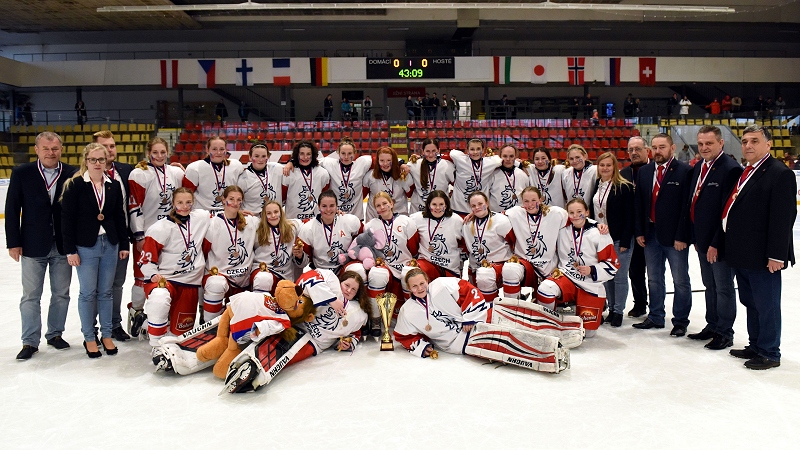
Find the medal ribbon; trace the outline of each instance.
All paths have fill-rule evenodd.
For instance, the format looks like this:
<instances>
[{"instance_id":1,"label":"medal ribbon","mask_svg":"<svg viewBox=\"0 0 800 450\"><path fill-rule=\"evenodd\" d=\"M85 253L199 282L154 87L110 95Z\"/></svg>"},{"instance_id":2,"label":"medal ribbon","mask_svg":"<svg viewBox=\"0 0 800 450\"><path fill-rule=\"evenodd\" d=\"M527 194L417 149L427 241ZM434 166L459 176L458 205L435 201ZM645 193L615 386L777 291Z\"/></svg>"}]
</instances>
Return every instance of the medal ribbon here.
<instances>
[{"instance_id":1,"label":"medal ribbon","mask_svg":"<svg viewBox=\"0 0 800 450\"><path fill-rule=\"evenodd\" d=\"M234 232L231 232L229 221L222 212L219 216L225 221L226 226L226 230L228 231L232 246L234 246L234 250L236 248L238 240L238 214L236 218L232 219L234 227Z\"/></svg>"},{"instance_id":2,"label":"medal ribbon","mask_svg":"<svg viewBox=\"0 0 800 450\"><path fill-rule=\"evenodd\" d=\"M167 177L165 171L165 167L162 165L160 169L163 179L163 184L161 178L159 178L159 168L150 163L150 164L154 169L156 176L157 182L162 193L166 195Z\"/></svg>"},{"instance_id":3,"label":"medal ribbon","mask_svg":"<svg viewBox=\"0 0 800 450\"><path fill-rule=\"evenodd\" d=\"M214 172L218 195L222 195L222 191L224 190L225 186L226 167L224 163L221 164L222 168L222 183L218 175L218 170L213 163L211 163L212 167L212 171Z\"/></svg>"},{"instance_id":4,"label":"medal ribbon","mask_svg":"<svg viewBox=\"0 0 800 450\"><path fill-rule=\"evenodd\" d=\"M481 248L483 248L483 236L485 233L486 226L488 225L489 219L489 215L482 220L484 221L482 229L479 223L478 223L480 219L476 218L475 220L476 232L476 236L478 239ZM478 256L482 255L480 252Z\"/></svg>"},{"instance_id":5,"label":"medal ribbon","mask_svg":"<svg viewBox=\"0 0 800 450\"><path fill-rule=\"evenodd\" d=\"M579 188L582 177L584 173L584 171L586 167L584 165L584 168L580 170L580 172L576 169L573 170L573 177L574 191L572 195L573 198L577 198L579 196L578 192L579 192L578 188Z\"/></svg>"},{"instance_id":6,"label":"medal ribbon","mask_svg":"<svg viewBox=\"0 0 800 450\"><path fill-rule=\"evenodd\" d=\"M482 182L483 162L482 158L477 161L472 160L472 166L471 166L473 174L478 190L482 189ZM479 167L479 171L476 173L476 166Z\"/></svg>"},{"instance_id":7,"label":"medal ribbon","mask_svg":"<svg viewBox=\"0 0 800 450\"><path fill-rule=\"evenodd\" d=\"M387 245L391 245L392 241L393 232L394 232L393 226L393 222L395 217L394 215L391 220L388 224L389 226L387 230L387 222L382 219L381 219L387 238Z\"/></svg>"},{"instance_id":8,"label":"medal ribbon","mask_svg":"<svg viewBox=\"0 0 800 450\"><path fill-rule=\"evenodd\" d=\"M582 246L582 240L584 231L584 227L579 230L578 236L575 235L575 230L573 226L573 244L575 251L576 258L579 258L583 263L583 259L580 255L580 250Z\"/></svg>"},{"instance_id":9,"label":"medal ribbon","mask_svg":"<svg viewBox=\"0 0 800 450\"><path fill-rule=\"evenodd\" d=\"M268 192L269 176L267 169L265 165L264 172L264 178L262 178L253 168L251 164L250 169L256 176L262 186L263 190L265 194Z\"/></svg>"},{"instance_id":10,"label":"medal ribbon","mask_svg":"<svg viewBox=\"0 0 800 450\"><path fill-rule=\"evenodd\" d=\"M430 220L432 219L428 219L428 228L429 242L429 246L436 234L436 232L441 224L442 218L436 220L437 224L434 228L432 232L430 230Z\"/></svg>"},{"instance_id":11,"label":"medal ribbon","mask_svg":"<svg viewBox=\"0 0 800 450\"><path fill-rule=\"evenodd\" d=\"M609 189L612 184L612 180L609 180L607 186L605 190L601 195L598 202L601 209L602 211L604 201L606 201L608 196Z\"/></svg>"},{"instance_id":12,"label":"medal ribbon","mask_svg":"<svg viewBox=\"0 0 800 450\"><path fill-rule=\"evenodd\" d=\"M345 188L349 188L350 186L349 181L351 177L352 173L352 162L349 166L348 165L346 171L345 169L345 165L340 162L340 171Z\"/></svg>"},{"instance_id":13,"label":"medal ribbon","mask_svg":"<svg viewBox=\"0 0 800 450\"><path fill-rule=\"evenodd\" d=\"M393 183L394 181L391 176L391 175L388 176L384 173L382 173L382 182L384 186L384 191L387 192L393 197L393 191L394 187ZM388 180L392 181L387 184Z\"/></svg>"},{"instance_id":14,"label":"medal ribbon","mask_svg":"<svg viewBox=\"0 0 800 450\"><path fill-rule=\"evenodd\" d=\"M325 236L325 238L329 248L330 250L332 243L332 241L336 219L335 217L333 222L330 226L323 223L323 229ZM330 230L330 233L328 233L328 230Z\"/></svg>"},{"instance_id":15,"label":"medal ribbon","mask_svg":"<svg viewBox=\"0 0 800 450\"><path fill-rule=\"evenodd\" d=\"M542 214L541 210L534 216L538 219L533 220L536 225L535 231L531 229L530 223L532 219L532 216L529 212L527 215L527 222L529 230L533 238L534 244L538 238L538 234L540 226L542 222Z\"/></svg>"},{"instance_id":16,"label":"medal ribbon","mask_svg":"<svg viewBox=\"0 0 800 450\"><path fill-rule=\"evenodd\" d=\"M52 182L48 182L44 172L44 168L39 160L37 162L38 168L42 177L45 182L46 189L49 192L57 182L61 174L63 167L60 161L57 166L57 172Z\"/></svg>"},{"instance_id":17,"label":"medal ribbon","mask_svg":"<svg viewBox=\"0 0 800 450\"><path fill-rule=\"evenodd\" d=\"M301 166L300 171L301 175L303 179L304 185L308 188L309 194L309 196L313 196L313 188L312 190L313 182L313 169L309 168L308 171L308 178L306 175L305 170Z\"/></svg>"},{"instance_id":18,"label":"medal ribbon","mask_svg":"<svg viewBox=\"0 0 800 450\"><path fill-rule=\"evenodd\" d=\"M102 183L100 190L97 189L94 182L91 182L92 187L97 201L100 214L102 214L103 209L105 201L104 183Z\"/></svg>"},{"instance_id":19,"label":"medal ribbon","mask_svg":"<svg viewBox=\"0 0 800 450\"><path fill-rule=\"evenodd\" d=\"M190 221L188 217L185 224L186 228L186 234L184 234L183 230L183 226L181 223L177 223L180 233L181 231L182 238L185 244L186 250L188 251L191 241Z\"/></svg>"},{"instance_id":20,"label":"medal ribbon","mask_svg":"<svg viewBox=\"0 0 800 450\"><path fill-rule=\"evenodd\" d=\"M273 237L274 245L275 258L279 257L278 256L279 251L280 247L280 230L275 227L271 227L272 237Z\"/></svg>"}]
</instances>

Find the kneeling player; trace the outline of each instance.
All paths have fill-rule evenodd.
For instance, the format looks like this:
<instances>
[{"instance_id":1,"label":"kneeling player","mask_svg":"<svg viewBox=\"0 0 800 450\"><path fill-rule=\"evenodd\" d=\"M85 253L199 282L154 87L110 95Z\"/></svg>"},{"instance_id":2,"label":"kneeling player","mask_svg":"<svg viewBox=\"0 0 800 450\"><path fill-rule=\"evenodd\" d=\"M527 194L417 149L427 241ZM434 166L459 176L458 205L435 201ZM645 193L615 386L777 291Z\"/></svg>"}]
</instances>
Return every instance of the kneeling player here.
<instances>
[{"instance_id":1,"label":"kneeling player","mask_svg":"<svg viewBox=\"0 0 800 450\"><path fill-rule=\"evenodd\" d=\"M583 199L577 198L569 201L566 207L572 224L560 229L558 237L559 270L542 282L539 286L536 296L538 303L550 309L555 309L555 303L559 300L563 303L576 301L578 316L582 318L586 332L586 337L594 336L600 324L602 311L605 303L605 290L603 282L614 278L619 265L610 235L601 234L595 221L586 218L588 214L588 208Z\"/></svg>"}]
</instances>

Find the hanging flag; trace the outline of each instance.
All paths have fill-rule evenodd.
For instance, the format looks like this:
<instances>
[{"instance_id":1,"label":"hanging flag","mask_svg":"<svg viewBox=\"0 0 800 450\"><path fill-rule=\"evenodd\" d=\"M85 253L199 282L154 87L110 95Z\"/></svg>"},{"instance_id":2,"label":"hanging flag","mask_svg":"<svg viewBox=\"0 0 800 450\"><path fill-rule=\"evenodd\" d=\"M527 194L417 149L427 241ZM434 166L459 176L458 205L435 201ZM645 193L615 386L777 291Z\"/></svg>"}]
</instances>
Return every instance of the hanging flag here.
<instances>
[{"instance_id":1,"label":"hanging flag","mask_svg":"<svg viewBox=\"0 0 800 450\"><path fill-rule=\"evenodd\" d=\"M547 58L532 58L532 75L531 82L534 84L543 84L547 83Z\"/></svg>"},{"instance_id":2,"label":"hanging flag","mask_svg":"<svg viewBox=\"0 0 800 450\"><path fill-rule=\"evenodd\" d=\"M620 76L621 58L610 58L605 61L605 84L611 86L616 86L620 85L621 81Z\"/></svg>"},{"instance_id":3,"label":"hanging flag","mask_svg":"<svg viewBox=\"0 0 800 450\"><path fill-rule=\"evenodd\" d=\"M254 83L253 78L250 73L253 72L253 67L247 65L247 59L241 59L241 65L235 69L236 71L236 86L253 86Z\"/></svg>"},{"instance_id":4,"label":"hanging flag","mask_svg":"<svg viewBox=\"0 0 800 450\"><path fill-rule=\"evenodd\" d=\"M278 59L274 58L272 60L273 83L277 86L285 86L291 84L291 77L290 58L282 58Z\"/></svg>"},{"instance_id":5,"label":"hanging flag","mask_svg":"<svg viewBox=\"0 0 800 450\"><path fill-rule=\"evenodd\" d=\"M198 80L198 84L199 88L206 88L211 89L215 88L216 82L215 72L216 62L215 60L198 60L199 66Z\"/></svg>"},{"instance_id":6,"label":"hanging flag","mask_svg":"<svg viewBox=\"0 0 800 450\"><path fill-rule=\"evenodd\" d=\"M493 57L494 69L494 84L510 84L510 79L511 57L498 57Z\"/></svg>"},{"instance_id":7,"label":"hanging flag","mask_svg":"<svg viewBox=\"0 0 800 450\"><path fill-rule=\"evenodd\" d=\"M584 81L585 57L568 57L568 63L569 83L572 85L583 85Z\"/></svg>"},{"instance_id":8,"label":"hanging flag","mask_svg":"<svg viewBox=\"0 0 800 450\"><path fill-rule=\"evenodd\" d=\"M654 86L656 82L656 58L639 58L639 79L640 85L645 86Z\"/></svg>"},{"instance_id":9,"label":"hanging flag","mask_svg":"<svg viewBox=\"0 0 800 450\"><path fill-rule=\"evenodd\" d=\"M178 85L178 60L160 60L161 74L161 84L163 88L176 88Z\"/></svg>"},{"instance_id":10,"label":"hanging flag","mask_svg":"<svg viewBox=\"0 0 800 450\"><path fill-rule=\"evenodd\" d=\"M328 86L328 58L324 57L322 58L309 58L310 62L311 80L312 85L317 86Z\"/></svg>"}]
</instances>

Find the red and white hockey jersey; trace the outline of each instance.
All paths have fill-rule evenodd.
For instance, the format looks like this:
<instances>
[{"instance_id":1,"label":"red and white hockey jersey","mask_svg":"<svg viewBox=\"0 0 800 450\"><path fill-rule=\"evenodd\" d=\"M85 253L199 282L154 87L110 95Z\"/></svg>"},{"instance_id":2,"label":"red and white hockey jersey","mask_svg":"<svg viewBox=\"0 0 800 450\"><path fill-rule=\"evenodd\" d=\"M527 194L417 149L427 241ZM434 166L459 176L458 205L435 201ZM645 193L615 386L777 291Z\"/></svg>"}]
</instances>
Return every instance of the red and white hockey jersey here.
<instances>
[{"instance_id":1,"label":"red and white hockey jersey","mask_svg":"<svg viewBox=\"0 0 800 450\"><path fill-rule=\"evenodd\" d=\"M235 221L226 219L223 213L218 213L212 219L203 244L203 251L206 255L206 265L209 270L213 267L217 267L219 274L225 276L232 285L242 288L249 287L249 278L250 270L253 260L256 243L256 231L258 224L258 218L253 216L245 216L246 224L245 229L240 231L236 228Z\"/></svg>"},{"instance_id":2,"label":"red and white hockey jersey","mask_svg":"<svg viewBox=\"0 0 800 450\"><path fill-rule=\"evenodd\" d=\"M242 209L256 214L260 213L265 202L269 200L275 200L283 204L282 193L283 165L275 162L268 162L264 170L257 173L250 164L245 168L239 176L236 184L244 191L244 200L242 205Z\"/></svg>"},{"instance_id":3,"label":"red and white hockey jersey","mask_svg":"<svg viewBox=\"0 0 800 450\"><path fill-rule=\"evenodd\" d=\"M185 224L178 224L169 217L159 220L146 231L141 257L138 262L145 279L148 280L157 273L172 282L194 286L200 286L205 269L205 257L202 250L203 243L211 222L211 217L208 211L196 209L190 213L189 218Z\"/></svg>"},{"instance_id":4,"label":"red and white hockey jersey","mask_svg":"<svg viewBox=\"0 0 800 450\"><path fill-rule=\"evenodd\" d=\"M492 176L494 172L502 163L501 159L498 155L484 157L476 162L459 150L451 150L448 155L455 167L455 174L454 189L452 193L452 209L457 212L466 213L470 211L468 198L471 193L477 191L481 191L487 194L491 188Z\"/></svg>"},{"instance_id":5,"label":"red and white hockey jersey","mask_svg":"<svg viewBox=\"0 0 800 450\"><path fill-rule=\"evenodd\" d=\"M587 163L584 167L582 171L577 171L572 167L565 169L562 175L562 185L566 202L579 197L583 198L587 205L591 204L594 193L594 189L597 177L596 170L596 166Z\"/></svg>"},{"instance_id":6,"label":"red and white hockey jersey","mask_svg":"<svg viewBox=\"0 0 800 450\"><path fill-rule=\"evenodd\" d=\"M303 222L297 219L288 219L293 229L291 240L287 243L281 242L280 230L276 228L270 227L270 243L259 247L257 238L255 244L255 252L251 272L259 268L261 262L266 263L268 270L278 275L283 279L293 281L299 275L300 271L309 261L307 256L304 252L302 259L298 261L293 255L293 247Z\"/></svg>"},{"instance_id":7,"label":"red and white hockey jersey","mask_svg":"<svg viewBox=\"0 0 800 450\"><path fill-rule=\"evenodd\" d=\"M416 226L419 239L419 245L418 258L425 260L456 273L461 273L462 268L461 251L463 221L458 215L454 214L449 217L443 217L439 220L424 218L422 211L410 215Z\"/></svg>"},{"instance_id":8,"label":"red and white hockey jersey","mask_svg":"<svg viewBox=\"0 0 800 450\"><path fill-rule=\"evenodd\" d=\"M481 266L482 261L486 260L490 263L505 263L512 255L512 248L515 244L516 238L510 221L505 215L491 212L485 219L477 219L463 224L462 231L465 245L469 253L470 269L474 270Z\"/></svg>"},{"instance_id":9,"label":"red and white hockey jersey","mask_svg":"<svg viewBox=\"0 0 800 450\"><path fill-rule=\"evenodd\" d=\"M373 219L366 224L366 228L383 235L387 237L387 246L383 251L385 263L394 277L398 279L401 277L403 268L409 261L417 255L419 243L419 235L417 232L416 222L406 215L402 215L395 213L391 221L385 221L380 218Z\"/></svg>"},{"instance_id":10,"label":"red and white hockey jersey","mask_svg":"<svg viewBox=\"0 0 800 450\"><path fill-rule=\"evenodd\" d=\"M289 317L278 305L272 296L265 293L244 291L230 297L228 306L231 310L232 316L230 323L230 330L232 338L238 343L243 337L257 342L269 336L277 334L291 327L291 322ZM252 334L254 328L258 329L260 334L256 337ZM240 343L246 344L246 340Z\"/></svg>"},{"instance_id":11,"label":"red and white hockey jersey","mask_svg":"<svg viewBox=\"0 0 800 450\"><path fill-rule=\"evenodd\" d=\"M172 194L175 189L182 186L184 174L180 168L167 165L158 168L149 163L145 169L136 167L129 175L129 188L130 192L128 210L130 218L129 222L131 230L136 238L143 237L145 232L158 220L168 216L172 208Z\"/></svg>"},{"instance_id":12,"label":"red and white hockey jersey","mask_svg":"<svg viewBox=\"0 0 800 450\"><path fill-rule=\"evenodd\" d=\"M356 216L349 214L335 216L332 226L325 226L319 216L304 223L300 228L297 236L305 243L304 252L310 256L312 262L317 269L324 269L337 270L341 265L338 258L340 254L346 253L353 239L363 231L363 224Z\"/></svg>"},{"instance_id":13,"label":"red and white hockey jersey","mask_svg":"<svg viewBox=\"0 0 800 450\"><path fill-rule=\"evenodd\" d=\"M540 277L544 278L551 274L558 264L557 243L560 230L569 223L568 213L563 209L556 206L550 206L548 213L543 215L530 216L520 205L507 211L506 215L510 221L516 237L517 237L513 253L519 257L529 261L537 271Z\"/></svg>"},{"instance_id":14,"label":"red and white hockey jersey","mask_svg":"<svg viewBox=\"0 0 800 450\"><path fill-rule=\"evenodd\" d=\"M455 176L455 168L452 162L439 158L433 166L424 158L420 158L415 163L408 163L413 184L413 188L410 197L411 213L423 211L429 193L434 190L440 190L449 194L449 187L454 182ZM429 165L429 170L428 183L427 187L423 187L421 181L421 168L423 164Z\"/></svg>"},{"instance_id":15,"label":"red and white hockey jersey","mask_svg":"<svg viewBox=\"0 0 800 450\"><path fill-rule=\"evenodd\" d=\"M363 201L364 197L363 188L363 178L367 173L371 171L373 164L373 158L367 155L361 156L354 161L349 167L344 167L340 162L338 153L334 152L322 159L321 163L322 167L326 169L330 177L330 187L337 195L339 209L346 213L352 214L361 219L364 217L364 210Z\"/></svg>"},{"instance_id":16,"label":"red and white hockey jersey","mask_svg":"<svg viewBox=\"0 0 800 450\"><path fill-rule=\"evenodd\" d=\"M414 181L408 176L404 179L401 177L396 180L383 174L380 178L374 178L372 172L368 172L363 178L363 186L364 194L368 197L365 221L368 222L378 217L377 212L372 202L376 194L383 191L389 193L394 202L394 212L408 216L408 194Z\"/></svg>"},{"instance_id":17,"label":"red and white hockey jersey","mask_svg":"<svg viewBox=\"0 0 800 450\"><path fill-rule=\"evenodd\" d=\"M319 213L319 208L318 203L320 194L328 188L330 177L327 171L322 166L317 166L309 170L304 170L299 167L295 167L289 175L283 178L283 197L285 200L285 213L288 218L294 218L303 220L312 218Z\"/></svg>"},{"instance_id":18,"label":"red and white hockey jersey","mask_svg":"<svg viewBox=\"0 0 800 450\"><path fill-rule=\"evenodd\" d=\"M487 194L489 197L491 210L497 212L502 213L509 209L522 203L521 193L524 188L530 186L530 177L523 169L515 167L511 170L507 170L502 166L495 170L492 176L491 187Z\"/></svg>"},{"instance_id":19,"label":"red and white hockey jersey","mask_svg":"<svg viewBox=\"0 0 800 450\"><path fill-rule=\"evenodd\" d=\"M559 270L580 288L587 292L605 298L605 288L603 282L613 279L619 267L619 262L613 246L611 235L601 235L594 220L587 219L583 229L578 231L571 225L564 227L559 231L558 238ZM583 266L592 266L592 273L588 276L581 275L576 268L575 264Z\"/></svg>"},{"instance_id":20,"label":"red and white hockey jersey","mask_svg":"<svg viewBox=\"0 0 800 450\"><path fill-rule=\"evenodd\" d=\"M529 171L531 180L531 184L539 189L542 195L542 200L544 204L564 208L565 204L564 193L562 185L562 180L565 167L561 164L553 166L549 166L547 170L543 172L538 170L533 166L529 167Z\"/></svg>"},{"instance_id":21,"label":"red and white hockey jersey","mask_svg":"<svg viewBox=\"0 0 800 450\"><path fill-rule=\"evenodd\" d=\"M245 167L237 160L229 160L229 165L219 164L212 164L208 156L204 159L192 162L186 169L183 185L195 193L194 204L194 209L206 209L212 211L219 211L225 207L220 199L224 190L227 186L236 185L239 176Z\"/></svg>"},{"instance_id":22,"label":"red and white hockey jersey","mask_svg":"<svg viewBox=\"0 0 800 450\"><path fill-rule=\"evenodd\" d=\"M462 325L486 322L491 308L491 303L486 302L479 290L465 280L449 277L442 277L434 280L428 285L428 294L424 300L413 297L406 301L400 309L394 331L394 336L397 341L413 354L422 357L428 344L433 344L434 348L457 354L463 353L469 333L462 331Z\"/></svg>"}]
</instances>

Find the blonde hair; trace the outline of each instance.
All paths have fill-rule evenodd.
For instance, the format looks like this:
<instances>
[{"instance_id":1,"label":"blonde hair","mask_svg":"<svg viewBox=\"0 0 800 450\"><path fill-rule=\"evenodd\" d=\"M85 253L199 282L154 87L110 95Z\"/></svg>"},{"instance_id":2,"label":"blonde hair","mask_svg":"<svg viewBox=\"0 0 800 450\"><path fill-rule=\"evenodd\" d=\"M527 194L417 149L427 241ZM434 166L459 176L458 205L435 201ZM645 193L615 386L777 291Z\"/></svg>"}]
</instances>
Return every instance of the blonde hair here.
<instances>
[{"instance_id":1,"label":"blonde hair","mask_svg":"<svg viewBox=\"0 0 800 450\"><path fill-rule=\"evenodd\" d=\"M525 194L531 192L537 194L541 201L543 197L540 189L534 186L528 186L523 189L519 198L523 198ZM539 208L543 216L546 216L550 210L550 206L541 202Z\"/></svg>"},{"instance_id":2,"label":"blonde hair","mask_svg":"<svg viewBox=\"0 0 800 450\"><path fill-rule=\"evenodd\" d=\"M481 196L484 200L486 204L487 210L487 216L488 220L487 227L491 228L492 213L489 200L486 194L481 191L476 191L471 193L468 197L468 204L474 196ZM477 218L474 215L470 221L472 224L471 229L473 236L477 236L476 225L475 223Z\"/></svg>"},{"instance_id":3,"label":"blonde hair","mask_svg":"<svg viewBox=\"0 0 800 450\"><path fill-rule=\"evenodd\" d=\"M615 155L611 152L606 152L599 156L596 163L599 167L600 162L606 159L611 159L613 166L613 172L611 180L612 184L616 187L618 187L624 184L632 184L627 180L621 176L618 165L618 161ZM597 177L599 181L601 178L598 170Z\"/></svg>"},{"instance_id":4,"label":"blonde hair","mask_svg":"<svg viewBox=\"0 0 800 450\"><path fill-rule=\"evenodd\" d=\"M295 231L296 233L295 225L286 219L285 212L280 203L274 200L269 200L263 205L261 213L261 219L256 233L259 246L270 245L271 243L271 227L266 218L266 209L268 205L274 205L278 206L280 213L280 217L278 227L280 235L280 242L286 244L293 242Z\"/></svg>"},{"instance_id":5,"label":"blonde hair","mask_svg":"<svg viewBox=\"0 0 800 450\"><path fill-rule=\"evenodd\" d=\"M233 192L238 192L243 198L244 194L243 190L237 185L232 185L226 187L223 191L222 197L226 199L228 195ZM246 219L240 209L237 213L237 228L239 231L243 231L247 224Z\"/></svg>"},{"instance_id":6,"label":"blonde hair","mask_svg":"<svg viewBox=\"0 0 800 450\"><path fill-rule=\"evenodd\" d=\"M394 207L394 203L395 203L394 199L386 192L385 191L381 191L379 192L373 196L372 203L374 207L375 205L375 201L380 198L383 198L387 200L392 204L392 208Z\"/></svg>"},{"instance_id":7,"label":"blonde hair","mask_svg":"<svg viewBox=\"0 0 800 450\"><path fill-rule=\"evenodd\" d=\"M171 153L169 146L166 140L157 136L148 141L146 148L146 153L147 159L139 162L136 167L143 170L148 170L148 165L149 157L150 153L155 145L160 144L164 145L167 152L167 156L169 157ZM94 135L97 136L98 132Z\"/></svg>"},{"instance_id":8,"label":"blonde hair","mask_svg":"<svg viewBox=\"0 0 800 450\"><path fill-rule=\"evenodd\" d=\"M87 156L91 153L98 150L102 150L105 158L108 159L109 155L107 149L103 145L96 143L89 143L83 150L79 170L69 179L65 182L59 201L63 200L64 192L70 187L71 187L75 179L83 177L86 172L87 172L88 168L86 160Z\"/></svg>"},{"instance_id":9,"label":"blonde hair","mask_svg":"<svg viewBox=\"0 0 800 450\"><path fill-rule=\"evenodd\" d=\"M100 138L105 139L114 139L114 136L112 132L108 130L102 130L93 134L93 138L92 142L96 143Z\"/></svg>"}]
</instances>

